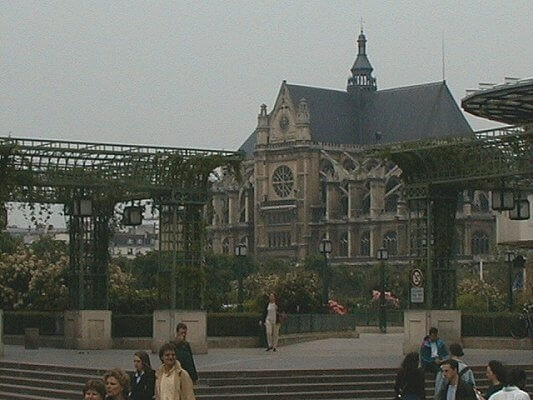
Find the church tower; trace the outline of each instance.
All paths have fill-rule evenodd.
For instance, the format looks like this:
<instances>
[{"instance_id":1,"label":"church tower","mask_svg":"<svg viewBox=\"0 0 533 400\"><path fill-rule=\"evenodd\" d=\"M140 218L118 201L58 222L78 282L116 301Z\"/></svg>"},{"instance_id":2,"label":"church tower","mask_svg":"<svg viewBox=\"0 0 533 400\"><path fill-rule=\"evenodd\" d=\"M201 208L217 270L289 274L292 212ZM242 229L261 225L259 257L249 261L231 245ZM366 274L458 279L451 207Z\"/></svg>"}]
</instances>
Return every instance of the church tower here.
<instances>
[{"instance_id":1,"label":"church tower","mask_svg":"<svg viewBox=\"0 0 533 400\"><path fill-rule=\"evenodd\" d=\"M373 91L377 90L376 78L372 77L373 68L368 59L366 53L366 41L367 41L362 29L358 39L358 54L351 70L352 75L348 80L347 92L352 93L357 90Z\"/></svg>"}]
</instances>

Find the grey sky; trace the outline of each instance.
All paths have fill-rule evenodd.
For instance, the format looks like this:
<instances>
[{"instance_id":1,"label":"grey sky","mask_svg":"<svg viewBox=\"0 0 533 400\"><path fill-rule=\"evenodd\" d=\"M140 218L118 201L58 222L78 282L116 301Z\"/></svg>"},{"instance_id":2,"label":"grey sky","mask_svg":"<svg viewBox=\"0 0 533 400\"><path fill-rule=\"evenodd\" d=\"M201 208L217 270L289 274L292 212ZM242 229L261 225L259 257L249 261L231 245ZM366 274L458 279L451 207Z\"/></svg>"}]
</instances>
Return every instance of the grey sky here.
<instances>
[{"instance_id":1,"label":"grey sky","mask_svg":"<svg viewBox=\"0 0 533 400\"><path fill-rule=\"evenodd\" d=\"M476 87L478 82L502 82L505 76L522 77L533 76L533 2L529 0L497 1L274 1L60 1L4 1L0 5L1 64L0 69L0 136L32 137L228 149L236 149L255 128L260 103L266 103L271 108L282 80L305 85L343 89L356 53L356 41L362 17L368 41L367 48L380 89L442 80L441 40L444 34L446 59L446 80L456 100L464 96L465 89ZM472 125L479 129L488 125L478 121Z\"/></svg>"}]
</instances>

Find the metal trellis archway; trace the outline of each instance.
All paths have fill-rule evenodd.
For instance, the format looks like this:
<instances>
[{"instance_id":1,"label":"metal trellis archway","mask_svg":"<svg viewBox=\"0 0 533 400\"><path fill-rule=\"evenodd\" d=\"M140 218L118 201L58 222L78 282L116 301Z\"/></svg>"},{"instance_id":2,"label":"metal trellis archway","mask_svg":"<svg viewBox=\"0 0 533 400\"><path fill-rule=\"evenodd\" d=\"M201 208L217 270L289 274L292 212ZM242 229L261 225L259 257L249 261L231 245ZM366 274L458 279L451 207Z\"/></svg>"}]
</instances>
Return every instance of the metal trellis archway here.
<instances>
[{"instance_id":1,"label":"metal trellis archway","mask_svg":"<svg viewBox=\"0 0 533 400\"><path fill-rule=\"evenodd\" d=\"M464 189L491 190L505 187L520 193L529 193L533 191L533 128L529 125L479 131L469 137L461 136L401 143L372 147L368 151L371 156L385 158L395 162L402 170L402 177L405 183L405 196L409 206L409 243L410 253L415 259L419 266L426 268L427 285L426 290L426 308L455 308L455 258L453 252L455 237L455 218L458 195Z\"/></svg>"},{"instance_id":2,"label":"metal trellis archway","mask_svg":"<svg viewBox=\"0 0 533 400\"><path fill-rule=\"evenodd\" d=\"M112 233L110 224L113 216L115 204L132 200L151 199L160 211L160 250L172 260L171 266L160 262L159 274L164 276L170 267L170 279L158 279L169 288L160 288L160 293L171 293L164 298L166 307L176 308L176 266L182 264L198 265L202 262L204 235L203 208L208 199L209 176L216 167L226 166L238 173L241 157L239 153L224 151L132 145L0 137L0 174L2 181L0 188L0 205L13 201L18 202L63 204L69 216L70 252L68 279L71 309L108 309L108 285L109 243Z\"/></svg>"}]
</instances>

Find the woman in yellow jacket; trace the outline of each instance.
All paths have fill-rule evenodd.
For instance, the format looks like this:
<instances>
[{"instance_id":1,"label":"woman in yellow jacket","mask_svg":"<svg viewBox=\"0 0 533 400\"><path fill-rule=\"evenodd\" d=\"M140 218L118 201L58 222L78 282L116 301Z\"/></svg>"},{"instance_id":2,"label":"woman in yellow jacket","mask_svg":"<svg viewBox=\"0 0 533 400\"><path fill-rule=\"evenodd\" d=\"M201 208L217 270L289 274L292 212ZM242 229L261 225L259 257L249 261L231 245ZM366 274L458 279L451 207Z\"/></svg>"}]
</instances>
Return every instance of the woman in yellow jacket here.
<instances>
[{"instance_id":1,"label":"woman in yellow jacket","mask_svg":"<svg viewBox=\"0 0 533 400\"><path fill-rule=\"evenodd\" d=\"M193 389L193 383L187 371L182 368L180 364L176 359L175 348L173 344L169 343L165 343L161 348L159 352L159 357L163 363L160 368L156 371L156 375L155 396L156 400L195 400Z\"/></svg>"}]
</instances>

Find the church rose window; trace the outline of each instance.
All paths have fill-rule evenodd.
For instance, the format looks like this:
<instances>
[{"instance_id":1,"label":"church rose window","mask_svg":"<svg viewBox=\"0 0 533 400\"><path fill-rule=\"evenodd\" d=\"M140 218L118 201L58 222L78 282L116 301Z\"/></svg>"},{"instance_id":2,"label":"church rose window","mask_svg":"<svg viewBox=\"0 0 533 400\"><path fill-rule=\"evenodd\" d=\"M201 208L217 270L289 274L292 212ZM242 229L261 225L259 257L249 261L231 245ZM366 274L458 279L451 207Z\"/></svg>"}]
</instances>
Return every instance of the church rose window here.
<instances>
[{"instance_id":1,"label":"church rose window","mask_svg":"<svg viewBox=\"0 0 533 400\"><path fill-rule=\"evenodd\" d=\"M293 174L290 168L284 165L277 167L273 174L272 179L274 189L277 195L282 198L286 197L292 192L294 183L294 179Z\"/></svg>"}]
</instances>

